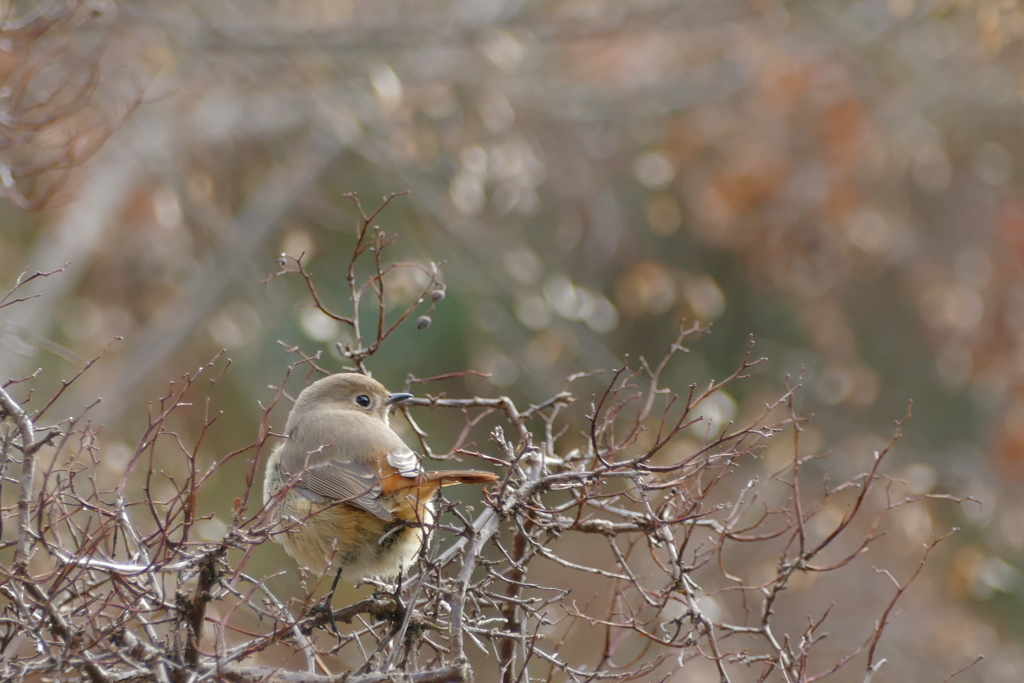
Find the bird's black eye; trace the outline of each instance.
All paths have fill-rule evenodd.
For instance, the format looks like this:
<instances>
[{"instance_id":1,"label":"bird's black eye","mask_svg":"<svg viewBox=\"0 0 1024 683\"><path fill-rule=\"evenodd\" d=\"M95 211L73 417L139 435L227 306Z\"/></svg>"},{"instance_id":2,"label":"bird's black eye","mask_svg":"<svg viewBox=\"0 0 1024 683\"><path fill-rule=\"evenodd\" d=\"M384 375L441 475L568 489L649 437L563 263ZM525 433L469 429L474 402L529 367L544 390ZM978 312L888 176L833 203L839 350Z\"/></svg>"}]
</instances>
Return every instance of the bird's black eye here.
<instances>
[{"instance_id":1,"label":"bird's black eye","mask_svg":"<svg viewBox=\"0 0 1024 683\"><path fill-rule=\"evenodd\" d=\"M367 395L364 394L356 396L355 400L358 405L365 408L369 407L371 403L371 398Z\"/></svg>"}]
</instances>

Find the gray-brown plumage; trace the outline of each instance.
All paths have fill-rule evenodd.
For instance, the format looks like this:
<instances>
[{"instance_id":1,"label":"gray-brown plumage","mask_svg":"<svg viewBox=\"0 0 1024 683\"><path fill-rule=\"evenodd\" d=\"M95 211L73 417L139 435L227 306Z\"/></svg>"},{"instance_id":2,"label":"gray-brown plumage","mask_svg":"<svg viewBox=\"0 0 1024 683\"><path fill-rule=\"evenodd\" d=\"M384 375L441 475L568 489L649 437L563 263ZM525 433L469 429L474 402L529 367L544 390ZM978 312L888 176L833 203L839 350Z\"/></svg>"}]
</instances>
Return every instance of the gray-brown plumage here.
<instances>
[{"instance_id":1,"label":"gray-brown plumage","mask_svg":"<svg viewBox=\"0 0 1024 683\"><path fill-rule=\"evenodd\" d=\"M274 449L266 464L263 498L284 530L274 536L302 566L321 572L332 562L341 568L347 580L393 577L411 564L433 519L432 499L440 487L460 483L485 484L498 480L494 474L469 470L424 472L417 456L389 426L389 407L412 396L404 393L390 394L379 382L358 373L340 373L321 379L301 392L285 424L287 440Z\"/></svg>"}]
</instances>

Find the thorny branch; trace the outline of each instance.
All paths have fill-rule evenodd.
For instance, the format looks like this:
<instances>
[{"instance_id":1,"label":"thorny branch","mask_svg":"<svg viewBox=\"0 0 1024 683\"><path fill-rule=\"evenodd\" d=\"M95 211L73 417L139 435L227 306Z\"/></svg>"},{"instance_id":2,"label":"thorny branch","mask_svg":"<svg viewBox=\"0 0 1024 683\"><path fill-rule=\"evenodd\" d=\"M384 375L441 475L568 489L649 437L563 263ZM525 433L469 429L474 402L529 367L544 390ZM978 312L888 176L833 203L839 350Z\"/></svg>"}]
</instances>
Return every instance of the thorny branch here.
<instances>
[{"instance_id":1,"label":"thorny branch","mask_svg":"<svg viewBox=\"0 0 1024 683\"><path fill-rule=\"evenodd\" d=\"M18 542L14 560L14 570L19 573L24 572L28 561L31 541L30 532L31 505L35 478L35 426L22 407L0 386L0 415L12 418L16 423L21 445L22 460L21 465L21 483L18 499ZM0 471L6 471L6 459ZM3 451L9 451L6 442Z\"/></svg>"}]
</instances>

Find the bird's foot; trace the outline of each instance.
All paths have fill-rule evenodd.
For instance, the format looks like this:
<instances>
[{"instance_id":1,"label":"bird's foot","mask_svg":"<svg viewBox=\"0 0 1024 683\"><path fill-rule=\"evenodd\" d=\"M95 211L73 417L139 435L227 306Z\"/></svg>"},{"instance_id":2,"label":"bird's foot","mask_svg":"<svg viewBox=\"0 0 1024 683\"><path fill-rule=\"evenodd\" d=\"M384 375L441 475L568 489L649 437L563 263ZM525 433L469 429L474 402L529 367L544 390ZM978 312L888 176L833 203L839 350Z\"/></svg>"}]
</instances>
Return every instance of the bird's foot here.
<instances>
[{"instance_id":1,"label":"bird's foot","mask_svg":"<svg viewBox=\"0 0 1024 683\"><path fill-rule=\"evenodd\" d=\"M333 591L309 608L304 619L309 625L309 633L313 628L328 626L333 633L340 637L340 632L336 622L332 605L333 595Z\"/></svg>"},{"instance_id":2,"label":"bird's foot","mask_svg":"<svg viewBox=\"0 0 1024 683\"><path fill-rule=\"evenodd\" d=\"M380 616L394 622L401 623L405 616L406 606L401 598L402 578L400 573L394 584L377 579L365 579L364 581L374 587L374 591L371 600L377 607Z\"/></svg>"}]
</instances>

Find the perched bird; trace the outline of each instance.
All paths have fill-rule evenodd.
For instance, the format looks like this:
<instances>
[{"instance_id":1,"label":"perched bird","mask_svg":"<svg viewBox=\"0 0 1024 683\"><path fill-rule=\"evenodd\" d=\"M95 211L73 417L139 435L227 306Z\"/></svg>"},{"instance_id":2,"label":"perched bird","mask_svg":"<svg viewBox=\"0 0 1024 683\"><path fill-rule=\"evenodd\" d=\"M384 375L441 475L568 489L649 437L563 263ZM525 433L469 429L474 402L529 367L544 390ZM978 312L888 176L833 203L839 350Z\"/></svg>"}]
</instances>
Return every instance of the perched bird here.
<instances>
[{"instance_id":1,"label":"perched bird","mask_svg":"<svg viewBox=\"0 0 1024 683\"><path fill-rule=\"evenodd\" d=\"M339 568L334 585L342 575L353 581L373 577L385 579L397 576L412 563L434 518L433 498L440 487L459 483L485 484L498 480L494 474L470 470L425 472L418 457L389 426L390 406L412 397L407 393L389 393L380 382L358 373L338 373L316 381L300 393L288 417L285 432L288 439L274 449L267 461L263 493L264 505L271 504L275 521L282 522L283 530L274 537L299 564L316 571L324 571L332 560Z\"/></svg>"}]
</instances>

